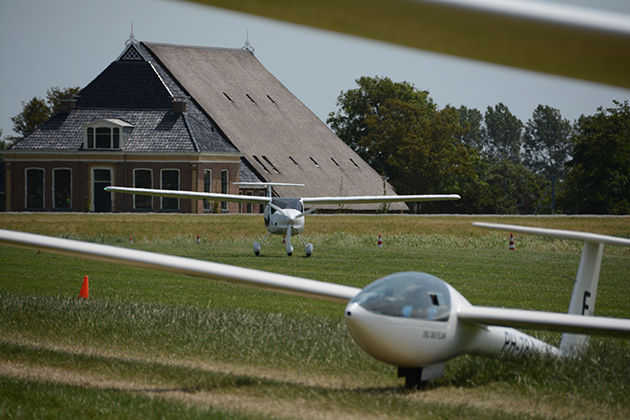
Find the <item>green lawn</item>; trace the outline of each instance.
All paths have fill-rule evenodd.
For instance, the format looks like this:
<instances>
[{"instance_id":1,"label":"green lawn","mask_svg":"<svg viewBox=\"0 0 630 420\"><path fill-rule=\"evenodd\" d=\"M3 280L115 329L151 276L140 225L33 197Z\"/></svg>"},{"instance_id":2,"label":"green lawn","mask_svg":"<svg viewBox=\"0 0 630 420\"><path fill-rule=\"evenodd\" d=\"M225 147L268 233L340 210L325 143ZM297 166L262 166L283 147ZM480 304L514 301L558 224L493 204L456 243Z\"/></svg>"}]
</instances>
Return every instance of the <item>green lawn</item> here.
<instances>
[{"instance_id":1,"label":"green lawn","mask_svg":"<svg viewBox=\"0 0 630 420\"><path fill-rule=\"evenodd\" d=\"M464 357L448 362L445 377L430 384L428 391L411 394L403 390L393 368L366 357L348 337L343 320L343 305L214 283L191 278L0 246L0 411L14 418L76 418L83 406L91 407L85 416L100 418L132 418L143 412L147 418L436 418L590 418L623 418L630 414L630 347L627 340L593 339L590 354L582 360L561 362L546 360L511 361ZM516 252L507 251L508 235L470 227L471 217L359 216L308 216L305 237L316 246L313 258L305 258L297 246L295 256L287 257L278 237L268 240L260 257L255 257L250 246L264 234L261 216L1 214L0 227L51 234L219 262L361 287L389 273L408 270L426 271L448 281L474 304L566 312L580 255L580 244L536 237L516 236ZM630 318L630 248L605 247L596 308L597 315ZM540 218L487 218L483 220L586 230L629 237L630 218ZM90 299L77 298L84 275L90 280ZM540 337L557 345L559 335L538 333ZM382 233L385 247L376 248L377 233ZM198 233L203 243L195 244Z\"/></svg>"}]
</instances>

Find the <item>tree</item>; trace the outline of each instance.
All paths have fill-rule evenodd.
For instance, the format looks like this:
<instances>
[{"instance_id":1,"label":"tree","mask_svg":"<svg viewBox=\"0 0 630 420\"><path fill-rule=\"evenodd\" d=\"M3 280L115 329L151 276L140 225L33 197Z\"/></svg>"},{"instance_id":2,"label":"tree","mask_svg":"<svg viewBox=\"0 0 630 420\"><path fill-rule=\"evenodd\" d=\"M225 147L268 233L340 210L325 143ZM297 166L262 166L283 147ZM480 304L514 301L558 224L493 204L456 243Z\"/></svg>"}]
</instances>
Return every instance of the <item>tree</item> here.
<instances>
[{"instance_id":1,"label":"tree","mask_svg":"<svg viewBox=\"0 0 630 420\"><path fill-rule=\"evenodd\" d=\"M387 175L389 181L400 194L437 193L446 190L452 191L454 177L461 175L472 175L472 164L470 160L468 150L458 139L462 134L462 129L457 112L454 108L448 107L442 110L435 110L432 104L426 103L422 105L406 102L396 99L388 99L382 103L378 115L371 115L366 118L367 135L358 141L358 145L368 152L376 170Z\"/></svg>"},{"instance_id":2,"label":"tree","mask_svg":"<svg viewBox=\"0 0 630 420\"><path fill-rule=\"evenodd\" d=\"M484 154L494 161L499 161L506 158L514 162L520 162L520 152L522 140L522 133L523 125L521 121L509 111L508 107L502 103L498 103L494 108L488 107L485 116L486 133L483 150Z\"/></svg>"},{"instance_id":3,"label":"tree","mask_svg":"<svg viewBox=\"0 0 630 420\"><path fill-rule=\"evenodd\" d=\"M11 118L14 125L13 130L22 136L26 135L49 119L53 115L60 110L61 101L65 99L70 99L78 93L80 89L76 87L62 89L54 87L47 90L46 100L34 96L28 103L22 102L23 109L21 113ZM8 139L14 141L20 137L9 137Z\"/></svg>"},{"instance_id":4,"label":"tree","mask_svg":"<svg viewBox=\"0 0 630 420\"><path fill-rule=\"evenodd\" d=\"M363 76L355 81L359 87L341 93L337 100L338 111L330 113L326 122L337 135L366 161L371 165L375 162L370 161L371 155L369 151L359 145L359 141L370 133L366 123L366 117L380 115L383 104L389 100L399 100L411 104L436 108L429 96L428 92L417 90L414 85L406 82L397 83L386 77L369 77Z\"/></svg>"},{"instance_id":5,"label":"tree","mask_svg":"<svg viewBox=\"0 0 630 420\"><path fill-rule=\"evenodd\" d=\"M563 187L562 195L559 200L565 211L572 213L601 214L630 214L630 106L628 101L623 102L613 101L616 107L605 109L600 107L594 116L580 116L574 128L574 147L573 158L566 164L570 169Z\"/></svg>"},{"instance_id":6,"label":"tree","mask_svg":"<svg viewBox=\"0 0 630 420\"><path fill-rule=\"evenodd\" d=\"M478 110L474 108L470 109L462 105L458 110L460 124L465 130L460 138L463 143L481 152L483 148L485 133L483 125L483 114Z\"/></svg>"},{"instance_id":7,"label":"tree","mask_svg":"<svg viewBox=\"0 0 630 420\"><path fill-rule=\"evenodd\" d=\"M529 169L538 174L542 175L549 180L562 178L566 174L565 163L569 160L572 151L571 132L571 125L569 121L562 118L559 110L546 106L538 105L525 127L523 162Z\"/></svg>"}]
</instances>

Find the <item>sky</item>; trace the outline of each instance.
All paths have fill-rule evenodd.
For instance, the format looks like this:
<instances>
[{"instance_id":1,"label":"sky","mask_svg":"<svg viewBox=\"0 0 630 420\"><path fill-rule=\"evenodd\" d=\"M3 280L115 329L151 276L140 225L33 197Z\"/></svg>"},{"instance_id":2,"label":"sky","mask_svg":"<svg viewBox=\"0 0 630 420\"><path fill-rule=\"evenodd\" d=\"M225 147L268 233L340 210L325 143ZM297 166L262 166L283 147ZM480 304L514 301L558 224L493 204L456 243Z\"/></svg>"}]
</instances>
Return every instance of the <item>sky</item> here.
<instances>
[{"instance_id":1,"label":"sky","mask_svg":"<svg viewBox=\"0 0 630 420\"><path fill-rule=\"evenodd\" d=\"M11 118L22 111L22 102L28 102L35 96L44 98L49 87L86 86L121 54L132 31L137 40L185 45L240 48L249 40L259 61L282 83L323 121L338 108L336 102L341 92L356 88L355 80L362 76L388 77L397 82L407 81L419 89L429 91L430 96L441 109L447 105L476 108L483 112L501 102L525 123L539 103L559 109L563 117L573 122L581 115L592 115L600 107L614 107L613 100L630 100L630 90L495 65L407 48L181 1L164 0L3 0L0 4L0 128L4 136L15 135ZM626 0L555 0L565 4L589 5L630 15L630 2Z\"/></svg>"}]
</instances>

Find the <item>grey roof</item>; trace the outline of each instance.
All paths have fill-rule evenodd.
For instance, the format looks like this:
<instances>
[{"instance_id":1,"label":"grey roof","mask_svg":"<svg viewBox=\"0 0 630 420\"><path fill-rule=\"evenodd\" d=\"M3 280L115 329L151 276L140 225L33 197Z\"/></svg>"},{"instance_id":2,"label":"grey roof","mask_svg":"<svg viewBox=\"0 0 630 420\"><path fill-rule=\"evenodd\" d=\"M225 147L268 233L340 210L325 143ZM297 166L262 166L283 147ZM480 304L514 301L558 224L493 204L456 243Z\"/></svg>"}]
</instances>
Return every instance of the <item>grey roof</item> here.
<instances>
[{"instance_id":1,"label":"grey roof","mask_svg":"<svg viewBox=\"0 0 630 420\"><path fill-rule=\"evenodd\" d=\"M102 120L120 120L134 127L122 150L126 152L190 152L239 153L238 149L226 139L214 123L178 86L168 73L157 63L140 60L126 60L122 59L112 63L98 76L80 92L76 99L76 108L70 111L60 111L42 125L11 147L12 150L34 150L77 151L82 149L84 136L83 127L87 124ZM182 100L187 102L187 113L173 112L173 100ZM129 45L126 51L135 48L142 49L137 45Z\"/></svg>"},{"instance_id":2,"label":"grey roof","mask_svg":"<svg viewBox=\"0 0 630 420\"><path fill-rule=\"evenodd\" d=\"M282 84L246 49L234 49L186 46L152 43L141 43L172 76L186 93L192 97L226 136L245 156L247 160L257 172L270 181L281 182L303 183L307 186L298 190L290 187L276 187L276 193L286 196L320 196L383 195L383 183L381 177L340 139ZM379 205L352 205L353 208L374 209ZM394 194L392 188L387 184L387 194ZM394 204L391 208L404 208L403 205Z\"/></svg>"},{"instance_id":3,"label":"grey roof","mask_svg":"<svg viewBox=\"0 0 630 420\"><path fill-rule=\"evenodd\" d=\"M218 134L189 116L167 110L145 110L75 109L71 111L60 111L40 127L12 146L12 150L78 151L83 149L84 135L83 127L87 124L100 120L113 119L118 119L130 124L134 127L122 150L126 152L194 152L239 153L232 145L222 140Z\"/></svg>"}]
</instances>

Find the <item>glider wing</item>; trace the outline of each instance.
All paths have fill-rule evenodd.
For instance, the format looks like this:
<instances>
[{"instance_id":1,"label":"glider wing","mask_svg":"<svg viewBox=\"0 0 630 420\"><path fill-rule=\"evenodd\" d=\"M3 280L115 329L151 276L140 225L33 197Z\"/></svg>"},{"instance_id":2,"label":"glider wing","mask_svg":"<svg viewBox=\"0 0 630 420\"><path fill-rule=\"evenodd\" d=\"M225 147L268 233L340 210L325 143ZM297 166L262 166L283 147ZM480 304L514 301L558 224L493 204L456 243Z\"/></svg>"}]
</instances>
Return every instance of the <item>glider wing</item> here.
<instances>
[{"instance_id":1,"label":"glider wing","mask_svg":"<svg viewBox=\"0 0 630 420\"><path fill-rule=\"evenodd\" d=\"M312 298L346 304L362 289L336 284L217 263L144 251L92 243L0 229L0 244L94 260L185 275L215 281Z\"/></svg>"}]
</instances>

